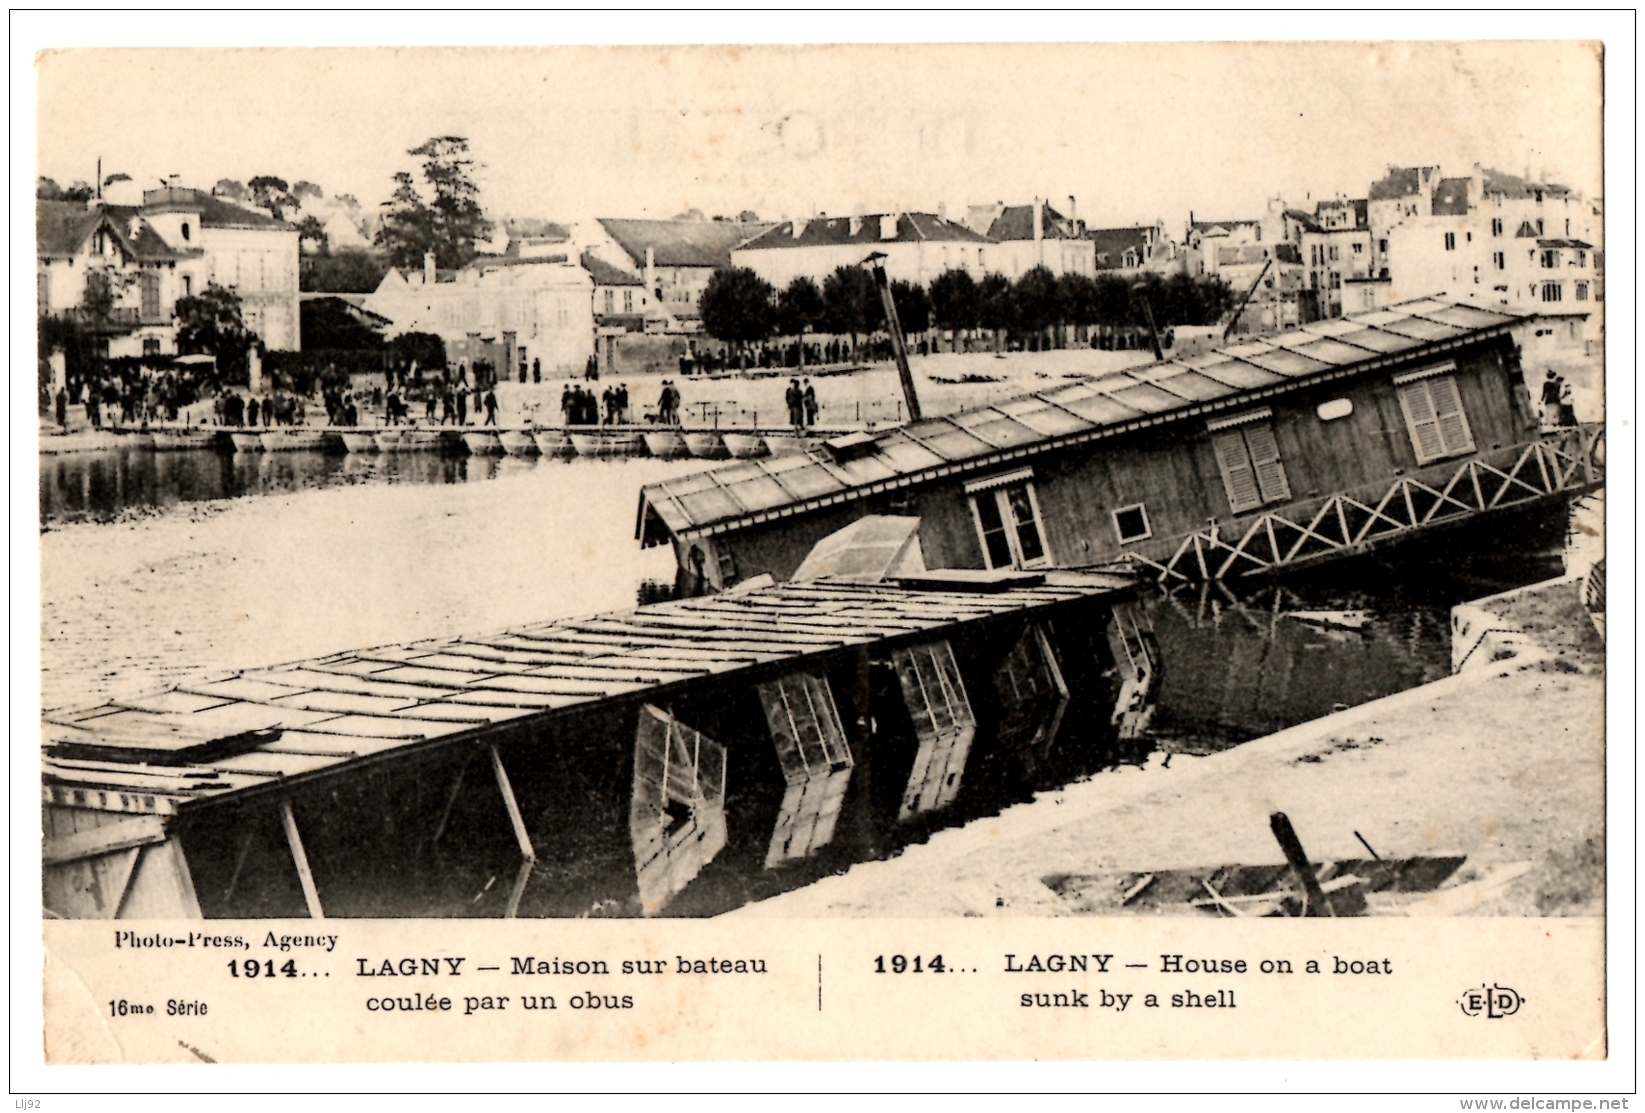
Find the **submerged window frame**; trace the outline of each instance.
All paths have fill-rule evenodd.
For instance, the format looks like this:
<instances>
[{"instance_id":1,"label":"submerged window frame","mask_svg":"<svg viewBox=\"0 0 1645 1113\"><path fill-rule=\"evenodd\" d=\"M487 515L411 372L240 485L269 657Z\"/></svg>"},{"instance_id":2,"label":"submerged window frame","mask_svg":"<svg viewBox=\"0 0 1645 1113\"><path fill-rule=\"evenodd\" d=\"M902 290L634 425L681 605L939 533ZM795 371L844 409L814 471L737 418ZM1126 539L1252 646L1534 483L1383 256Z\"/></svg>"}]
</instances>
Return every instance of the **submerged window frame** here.
<instances>
[{"instance_id":1,"label":"submerged window frame","mask_svg":"<svg viewBox=\"0 0 1645 1113\"><path fill-rule=\"evenodd\" d=\"M990 570L1009 568L1029 570L1054 567L1055 562L1048 543L1031 467L967 483L965 489L985 566ZM1023 491L1031 514L1031 523L1040 551L1039 557L1029 558L1024 555L1021 532L1025 521L1018 516L1011 502L1011 492ZM990 546L990 534L1001 532L1011 559L1006 565L996 562ZM1000 524L997 530L984 522L984 505L991 505Z\"/></svg>"}]
</instances>

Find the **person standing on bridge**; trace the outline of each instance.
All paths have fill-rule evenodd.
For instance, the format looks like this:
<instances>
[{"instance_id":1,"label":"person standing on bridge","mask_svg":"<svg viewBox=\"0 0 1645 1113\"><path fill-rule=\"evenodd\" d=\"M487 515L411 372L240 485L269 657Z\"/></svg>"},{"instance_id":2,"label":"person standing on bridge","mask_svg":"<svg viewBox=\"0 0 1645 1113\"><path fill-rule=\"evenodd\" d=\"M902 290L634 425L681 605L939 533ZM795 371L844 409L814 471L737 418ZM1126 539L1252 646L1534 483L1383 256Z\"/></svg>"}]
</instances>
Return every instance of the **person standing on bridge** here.
<instances>
[{"instance_id":1,"label":"person standing on bridge","mask_svg":"<svg viewBox=\"0 0 1645 1113\"><path fill-rule=\"evenodd\" d=\"M804 381L801 399L803 413L806 427L815 426L819 410L818 399L814 388L807 377Z\"/></svg>"},{"instance_id":2,"label":"person standing on bridge","mask_svg":"<svg viewBox=\"0 0 1645 1113\"><path fill-rule=\"evenodd\" d=\"M484 396L483 404L485 411L484 425L491 426L497 426L496 419L498 404L494 389L488 387Z\"/></svg>"}]
</instances>

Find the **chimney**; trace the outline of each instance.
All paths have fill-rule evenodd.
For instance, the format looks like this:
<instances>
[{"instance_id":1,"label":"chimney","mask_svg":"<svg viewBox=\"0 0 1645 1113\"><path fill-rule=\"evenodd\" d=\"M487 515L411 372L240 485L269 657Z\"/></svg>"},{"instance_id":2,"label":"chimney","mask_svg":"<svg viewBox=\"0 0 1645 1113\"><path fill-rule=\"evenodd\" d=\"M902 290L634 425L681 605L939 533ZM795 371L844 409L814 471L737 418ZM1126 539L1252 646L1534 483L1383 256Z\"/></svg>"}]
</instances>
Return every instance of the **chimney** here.
<instances>
[{"instance_id":1,"label":"chimney","mask_svg":"<svg viewBox=\"0 0 1645 1113\"><path fill-rule=\"evenodd\" d=\"M169 189L177 189L181 187L181 179L179 174L175 173L170 173L166 179L166 187Z\"/></svg>"},{"instance_id":2,"label":"chimney","mask_svg":"<svg viewBox=\"0 0 1645 1113\"><path fill-rule=\"evenodd\" d=\"M1068 200L1069 210L1067 216L1069 222L1075 233L1078 234L1077 216L1076 199L1074 195L1068 195Z\"/></svg>"},{"instance_id":3,"label":"chimney","mask_svg":"<svg viewBox=\"0 0 1645 1113\"><path fill-rule=\"evenodd\" d=\"M898 233L898 227L899 219L897 214L893 213L879 216L879 238L883 241L896 240Z\"/></svg>"},{"instance_id":4,"label":"chimney","mask_svg":"<svg viewBox=\"0 0 1645 1113\"><path fill-rule=\"evenodd\" d=\"M939 220L945 223L947 222L947 209L946 202L939 202L937 209L937 215Z\"/></svg>"},{"instance_id":5,"label":"chimney","mask_svg":"<svg viewBox=\"0 0 1645 1113\"><path fill-rule=\"evenodd\" d=\"M426 286L435 286L437 279L437 265L435 252L429 251L424 254L424 276L423 281Z\"/></svg>"},{"instance_id":6,"label":"chimney","mask_svg":"<svg viewBox=\"0 0 1645 1113\"><path fill-rule=\"evenodd\" d=\"M1033 200L1033 238L1036 243L1041 242L1044 238L1043 215L1043 202L1037 195Z\"/></svg>"}]
</instances>

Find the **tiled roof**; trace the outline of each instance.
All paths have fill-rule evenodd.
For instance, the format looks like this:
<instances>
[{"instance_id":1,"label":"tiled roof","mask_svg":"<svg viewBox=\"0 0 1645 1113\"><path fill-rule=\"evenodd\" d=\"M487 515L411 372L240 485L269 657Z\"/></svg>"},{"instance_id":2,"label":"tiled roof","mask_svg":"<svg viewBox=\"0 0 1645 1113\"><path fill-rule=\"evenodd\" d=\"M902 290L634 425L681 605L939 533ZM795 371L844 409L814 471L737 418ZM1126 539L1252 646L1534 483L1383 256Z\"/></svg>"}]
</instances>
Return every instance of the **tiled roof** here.
<instances>
[{"instance_id":1,"label":"tiled roof","mask_svg":"<svg viewBox=\"0 0 1645 1113\"><path fill-rule=\"evenodd\" d=\"M988 238L1001 242L1034 240L1033 205L1006 206L992 223L987 233ZM1048 205L1044 205L1041 221L1043 239L1081 239L1073 222Z\"/></svg>"},{"instance_id":2,"label":"tiled roof","mask_svg":"<svg viewBox=\"0 0 1645 1113\"><path fill-rule=\"evenodd\" d=\"M503 728L540 725L560 715L582 713L599 701L627 697L666 699L692 681L816 660L818 656L881 640L920 641L965 623L1027 613L1085 598L1130 591L1134 581L1117 573L1052 571L1039 583L985 593L824 580L656 604L622 612L528 624L500 631L350 651L305 661L232 673L93 708L44 714L43 792L47 802L167 815L221 798L287 790L294 782L377 767L384 758L423 755L431 746L469 743Z\"/></svg>"},{"instance_id":3,"label":"tiled roof","mask_svg":"<svg viewBox=\"0 0 1645 1113\"><path fill-rule=\"evenodd\" d=\"M855 244L867 247L877 243L935 241L945 242L988 243L993 241L959 224L944 220L934 214L918 213L897 214L896 236L889 241L881 237L880 214L857 217L820 217L804 222L800 236L794 237L794 222L783 222L742 246L741 250L756 250Z\"/></svg>"},{"instance_id":4,"label":"tiled roof","mask_svg":"<svg viewBox=\"0 0 1645 1113\"><path fill-rule=\"evenodd\" d=\"M1418 195L1421 189L1420 167L1403 168L1391 166L1387 175L1371 185L1369 192L1369 200L1395 200Z\"/></svg>"},{"instance_id":5,"label":"tiled roof","mask_svg":"<svg viewBox=\"0 0 1645 1113\"><path fill-rule=\"evenodd\" d=\"M624 270L609 263L590 252L585 251L580 257L580 264L590 275L596 286L643 286L643 277Z\"/></svg>"},{"instance_id":6,"label":"tiled roof","mask_svg":"<svg viewBox=\"0 0 1645 1113\"><path fill-rule=\"evenodd\" d=\"M767 231L771 225L722 221L687 221L599 218L599 222L606 232L633 260L636 266L645 266L647 249L652 249L655 265L663 267L731 267L731 250L746 240Z\"/></svg>"},{"instance_id":7,"label":"tiled roof","mask_svg":"<svg viewBox=\"0 0 1645 1113\"><path fill-rule=\"evenodd\" d=\"M1321 377L1359 374L1393 360L1421 359L1446 342L1469 339L1516 322L1521 316L1435 299L1423 299L1372 312L1313 323L1264 339L1247 341L1192 357L1146 365L1036 392L966 413L914 423L876 434L872 448L837 458L826 445L804 454L745 461L642 488L638 536L646 544L717 533L959 473L972 472L1045 452L1238 405Z\"/></svg>"},{"instance_id":8,"label":"tiled roof","mask_svg":"<svg viewBox=\"0 0 1645 1113\"><path fill-rule=\"evenodd\" d=\"M1492 169L1483 169L1482 173L1483 181L1483 192L1488 195L1501 194L1510 199L1529 199L1538 191L1558 197L1562 197L1572 192L1568 187L1554 183L1538 183L1525 178Z\"/></svg>"},{"instance_id":9,"label":"tiled roof","mask_svg":"<svg viewBox=\"0 0 1645 1113\"><path fill-rule=\"evenodd\" d=\"M295 231L295 225L264 213L248 209L201 190L177 187L145 191L143 211L152 212L188 211L200 213L202 227Z\"/></svg>"},{"instance_id":10,"label":"tiled roof","mask_svg":"<svg viewBox=\"0 0 1645 1113\"><path fill-rule=\"evenodd\" d=\"M1136 258L1135 266L1140 266L1145 259L1146 239L1149 228L1141 226L1115 228L1089 229L1086 236L1093 241L1095 246L1095 264L1098 269L1111 269L1125 267L1124 256L1127 249L1134 250Z\"/></svg>"},{"instance_id":11,"label":"tiled roof","mask_svg":"<svg viewBox=\"0 0 1645 1113\"><path fill-rule=\"evenodd\" d=\"M1538 247L1548 249L1564 249L1591 250L1592 245L1584 241L1571 239L1538 239Z\"/></svg>"},{"instance_id":12,"label":"tiled roof","mask_svg":"<svg viewBox=\"0 0 1645 1113\"><path fill-rule=\"evenodd\" d=\"M1465 216L1469 211L1469 190L1471 178L1446 178L1441 180L1434 193L1432 205L1432 211L1434 216Z\"/></svg>"},{"instance_id":13,"label":"tiled roof","mask_svg":"<svg viewBox=\"0 0 1645 1113\"><path fill-rule=\"evenodd\" d=\"M1306 232L1319 232L1323 230L1321 226L1314 216L1301 210L1293 209L1286 209L1285 216L1299 224Z\"/></svg>"},{"instance_id":14,"label":"tiled roof","mask_svg":"<svg viewBox=\"0 0 1645 1113\"><path fill-rule=\"evenodd\" d=\"M120 206L94 206L89 209L76 202L37 201L37 253L42 256L70 256L78 254L94 230L104 222L128 254L143 262L158 262L179 260L190 256L172 249L146 221L141 221L135 238L131 233L132 222L144 214L141 208Z\"/></svg>"},{"instance_id":15,"label":"tiled roof","mask_svg":"<svg viewBox=\"0 0 1645 1113\"><path fill-rule=\"evenodd\" d=\"M77 254L103 216L100 210L87 208L83 203L39 200L36 205L37 216L36 220L37 254L44 256L71 256Z\"/></svg>"}]
</instances>

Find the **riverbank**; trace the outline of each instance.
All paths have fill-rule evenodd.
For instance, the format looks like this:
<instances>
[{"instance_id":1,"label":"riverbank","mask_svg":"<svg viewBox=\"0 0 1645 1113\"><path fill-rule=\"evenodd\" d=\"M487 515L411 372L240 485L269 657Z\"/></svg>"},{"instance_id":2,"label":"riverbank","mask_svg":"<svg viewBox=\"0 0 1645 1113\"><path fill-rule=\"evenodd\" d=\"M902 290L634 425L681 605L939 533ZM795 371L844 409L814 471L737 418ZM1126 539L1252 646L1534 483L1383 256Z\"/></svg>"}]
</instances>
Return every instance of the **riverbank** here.
<instances>
[{"instance_id":1,"label":"riverbank","mask_svg":"<svg viewBox=\"0 0 1645 1113\"><path fill-rule=\"evenodd\" d=\"M1411 914L1524 915L1601 915L1604 908L1604 647L1580 608L1577 582L1563 579L1518 596L1513 611L1537 616L1529 632L1541 649L1306 723L1208 757L1155 758L1148 766L1107 772L962 828L943 831L892 860L860 864L840 875L739 910L753 916L1065 916L1081 910L1046 884L1047 877L1282 862L1267 820L1271 812L1286 812L1314 861L1365 857L1357 832L1385 858L1442 853L1466 854L1468 863L1437 893L1405 909Z\"/></svg>"}]
</instances>

